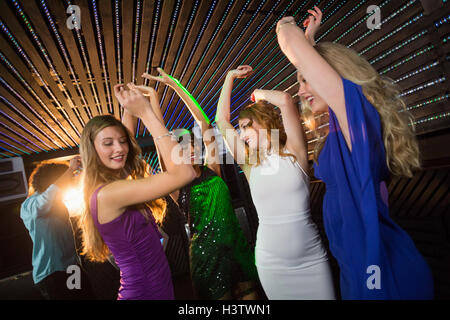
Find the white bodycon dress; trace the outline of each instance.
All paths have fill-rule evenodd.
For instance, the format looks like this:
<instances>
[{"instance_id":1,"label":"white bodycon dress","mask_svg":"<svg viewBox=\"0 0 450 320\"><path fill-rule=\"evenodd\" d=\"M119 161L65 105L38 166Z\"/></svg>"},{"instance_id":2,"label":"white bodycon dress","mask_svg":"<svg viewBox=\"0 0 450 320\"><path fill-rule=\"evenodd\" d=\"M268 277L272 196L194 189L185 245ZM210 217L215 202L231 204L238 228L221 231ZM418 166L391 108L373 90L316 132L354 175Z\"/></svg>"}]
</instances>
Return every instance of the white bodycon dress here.
<instances>
[{"instance_id":1,"label":"white bodycon dress","mask_svg":"<svg viewBox=\"0 0 450 320\"><path fill-rule=\"evenodd\" d=\"M331 272L326 251L323 246L316 226L310 215L309 188L309 178L297 161L294 161L292 157L281 157L277 154L271 154L258 166L252 167L250 175L250 188L253 201L258 213L259 223L255 251L255 260L259 277L264 290L269 299L280 300L315 299L322 300L335 298Z\"/></svg>"}]
</instances>

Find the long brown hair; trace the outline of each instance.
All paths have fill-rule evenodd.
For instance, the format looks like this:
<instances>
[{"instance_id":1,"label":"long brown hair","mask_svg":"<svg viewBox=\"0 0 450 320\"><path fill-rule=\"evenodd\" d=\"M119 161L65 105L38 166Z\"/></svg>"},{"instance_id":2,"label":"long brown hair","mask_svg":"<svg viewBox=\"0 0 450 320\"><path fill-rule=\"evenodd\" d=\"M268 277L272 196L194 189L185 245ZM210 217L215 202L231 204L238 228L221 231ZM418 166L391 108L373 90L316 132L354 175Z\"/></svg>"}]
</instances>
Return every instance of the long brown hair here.
<instances>
[{"instance_id":1,"label":"long brown hair","mask_svg":"<svg viewBox=\"0 0 450 320\"><path fill-rule=\"evenodd\" d=\"M249 105L240 111L238 119L248 119L252 122L256 121L263 128L267 130L267 137L269 142L272 141L271 130L278 130L279 134L279 155L284 157L289 156L296 158L293 154L284 152L285 146L286 146L287 136L282 121L280 113L276 110L274 105L264 101L260 101ZM256 165L259 165L264 158L264 155L257 151L256 158ZM246 157L247 161L251 156L252 150L250 150L246 144Z\"/></svg>"},{"instance_id":2,"label":"long brown hair","mask_svg":"<svg viewBox=\"0 0 450 320\"><path fill-rule=\"evenodd\" d=\"M415 134L412 115L407 111L405 102L399 97L400 89L394 84L392 80L386 77L382 77L370 64L370 63L353 50L346 47L340 44L324 42L316 45L316 49L321 56L344 78L349 80L361 86L363 93L368 100L376 109L380 116L386 153L386 162L389 169L394 175L412 177L414 171L420 168L419 152L418 143ZM325 137L320 137L316 146L313 159L317 162L319 154L324 145Z\"/></svg>"},{"instance_id":3,"label":"long brown hair","mask_svg":"<svg viewBox=\"0 0 450 320\"><path fill-rule=\"evenodd\" d=\"M124 168L122 174L123 178L135 179L147 176L147 164L140 158L141 150L134 137L124 125L114 117L109 115L101 115L93 118L88 122L82 132L80 146L80 152L83 168L82 179L84 202L84 207L80 221L82 231L83 253L92 261L102 262L106 260L110 254L109 250L96 227L91 213L90 202L91 197L95 190L98 186L107 184L119 178L103 165L97 154L94 144L94 140L98 133L106 127L115 126L121 128L126 135L129 150ZM145 204L134 206L148 219L146 207L149 207L157 222L161 222L164 217L166 206L165 200L161 199L156 199Z\"/></svg>"}]
</instances>

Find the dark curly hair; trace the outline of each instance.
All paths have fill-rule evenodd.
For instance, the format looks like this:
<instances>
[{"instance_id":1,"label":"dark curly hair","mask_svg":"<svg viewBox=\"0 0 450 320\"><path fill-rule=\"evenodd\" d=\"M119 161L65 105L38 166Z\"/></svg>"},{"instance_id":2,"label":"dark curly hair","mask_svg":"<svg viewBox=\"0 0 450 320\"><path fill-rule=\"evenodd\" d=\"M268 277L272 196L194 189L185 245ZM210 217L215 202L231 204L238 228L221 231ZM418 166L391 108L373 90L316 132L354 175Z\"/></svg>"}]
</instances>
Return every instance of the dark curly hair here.
<instances>
[{"instance_id":1,"label":"dark curly hair","mask_svg":"<svg viewBox=\"0 0 450 320\"><path fill-rule=\"evenodd\" d=\"M31 174L29 180L30 194L35 192L42 193L64 173L69 167L66 163L59 162L53 161L45 161L38 164Z\"/></svg>"}]
</instances>

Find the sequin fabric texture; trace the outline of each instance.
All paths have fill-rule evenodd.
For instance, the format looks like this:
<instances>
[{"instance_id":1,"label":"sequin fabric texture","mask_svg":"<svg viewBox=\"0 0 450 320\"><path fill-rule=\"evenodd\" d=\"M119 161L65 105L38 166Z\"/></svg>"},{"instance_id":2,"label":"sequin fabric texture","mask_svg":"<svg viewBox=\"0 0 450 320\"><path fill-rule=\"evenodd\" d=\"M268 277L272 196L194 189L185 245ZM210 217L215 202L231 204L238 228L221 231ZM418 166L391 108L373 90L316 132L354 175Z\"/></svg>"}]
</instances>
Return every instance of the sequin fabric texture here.
<instances>
[{"instance_id":1,"label":"sequin fabric texture","mask_svg":"<svg viewBox=\"0 0 450 320\"><path fill-rule=\"evenodd\" d=\"M256 281L257 277L253 250L251 250L243 233L233 209L230 194L226 183L210 169L205 166L201 166L202 172L200 177L196 179L189 185L183 188L180 193L180 207L186 213L192 237L190 247L190 264L192 281L199 299L218 299L234 289L239 282Z\"/></svg>"}]
</instances>

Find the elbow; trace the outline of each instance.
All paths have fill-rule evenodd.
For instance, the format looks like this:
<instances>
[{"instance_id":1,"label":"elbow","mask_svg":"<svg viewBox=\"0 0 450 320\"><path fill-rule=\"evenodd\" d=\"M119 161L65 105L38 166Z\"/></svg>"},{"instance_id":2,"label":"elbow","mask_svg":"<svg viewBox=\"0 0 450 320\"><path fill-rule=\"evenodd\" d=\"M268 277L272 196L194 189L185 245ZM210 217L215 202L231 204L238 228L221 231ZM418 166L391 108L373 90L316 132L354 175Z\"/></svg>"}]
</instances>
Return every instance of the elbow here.
<instances>
[{"instance_id":1,"label":"elbow","mask_svg":"<svg viewBox=\"0 0 450 320\"><path fill-rule=\"evenodd\" d=\"M291 96L288 93L284 92L283 92L282 96L281 94L280 103L281 107L287 107L293 104L293 100Z\"/></svg>"},{"instance_id":2,"label":"elbow","mask_svg":"<svg viewBox=\"0 0 450 320\"><path fill-rule=\"evenodd\" d=\"M293 101L292 97L287 93L283 92L278 98L275 104L282 112L285 110L287 110L295 107Z\"/></svg>"},{"instance_id":3,"label":"elbow","mask_svg":"<svg viewBox=\"0 0 450 320\"><path fill-rule=\"evenodd\" d=\"M196 172L192 165L187 163L183 163L185 164L178 165L174 172L179 178L180 179L184 181L182 182L188 183L192 181L196 176Z\"/></svg>"}]
</instances>

